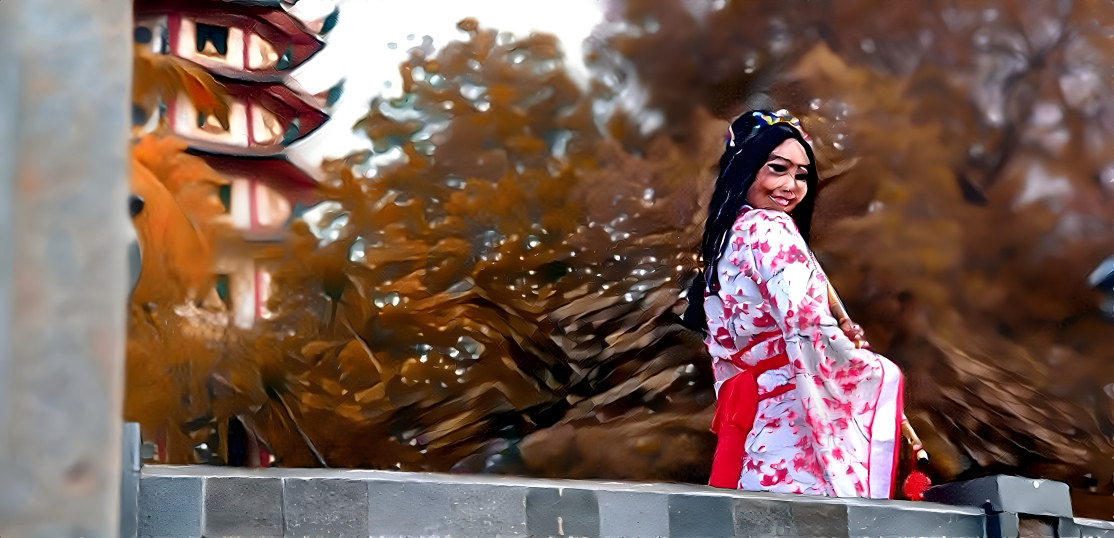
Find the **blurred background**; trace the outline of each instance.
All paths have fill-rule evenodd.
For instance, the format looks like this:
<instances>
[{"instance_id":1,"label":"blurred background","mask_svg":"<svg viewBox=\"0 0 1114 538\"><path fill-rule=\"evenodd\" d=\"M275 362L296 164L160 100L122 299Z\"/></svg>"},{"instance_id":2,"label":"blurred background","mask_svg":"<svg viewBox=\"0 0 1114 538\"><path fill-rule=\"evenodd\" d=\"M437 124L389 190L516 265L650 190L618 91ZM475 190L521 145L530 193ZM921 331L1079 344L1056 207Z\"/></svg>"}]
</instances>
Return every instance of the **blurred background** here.
<instances>
[{"instance_id":1,"label":"blurred background","mask_svg":"<svg viewBox=\"0 0 1114 538\"><path fill-rule=\"evenodd\" d=\"M812 136L822 177L811 245L876 351L894 360L907 373L906 412L925 442L935 483L998 473L1062 480L1072 486L1076 515L1114 520L1114 93L1114 5L1098 0L1024 1L927 0L916 4L870 1L586 0L526 8L515 2L427 2L401 7L363 0L239 1L135 0L131 212L134 225L124 419L141 423L147 463L362 468L705 483L715 441L708 429L714 404L710 363L699 334L680 326L686 286L700 265L695 255L728 122L750 108L789 109Z\"/></svg>"}]
</instances>

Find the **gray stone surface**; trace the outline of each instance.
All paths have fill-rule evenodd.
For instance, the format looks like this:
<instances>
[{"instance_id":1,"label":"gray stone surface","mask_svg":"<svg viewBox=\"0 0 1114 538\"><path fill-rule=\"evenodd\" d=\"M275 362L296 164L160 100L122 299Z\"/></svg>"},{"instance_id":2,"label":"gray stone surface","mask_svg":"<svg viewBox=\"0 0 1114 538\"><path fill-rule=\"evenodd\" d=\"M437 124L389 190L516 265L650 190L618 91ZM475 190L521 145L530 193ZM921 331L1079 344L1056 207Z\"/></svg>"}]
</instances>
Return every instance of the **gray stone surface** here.
<instances>
[{"instance_id":1,"label":"gray stone surface","mask_svg":"<svg viewBox=\"0 0 1114 538\"><path fill-rule=\"evenodd\" d=\"M442 534L448 532L449 525L450 507L456 496L452 490L444 485L416 482L373 481L367 482L369 510L369 531L372 536L385 536L404 535L408 533L422 535Z\"/></svg>"},{"instance_id":2,"label":"gray stone surface","mask_svg":"<svg viewBox=\"0 0 1114 538\"><path fill-rule=\"evenodd\" d=\"M307 479L285 478L283 482L283 516L286 536L367 536L369 532L368 520L369 510L367 483L362 481L339 479Z\"/></svg>"},{"instance_id":3,"label":"gray stone surface","mask_svg":"<svg viewBox=\"0 0 1114 538\"><path fill-rule=\"evenodd\" d=\"M601 490L597 492L601 536L646 537L665 536L669 534L669 521L668 496L657 493Z\"/></svg>"},{"instance_id":4,"label":"gray stone surface","mask_svg":"<svg viewBox=\"0 0 1114 538\"><path fill-rule=\"evenodd\" d=\"M989 512L1004 512L1061 517L1069 517L1073 516L1068 485L1061 482L1002 475L998 475L965 481L950 483L932 487L925 492L925 500L939 503L982 507Z\"/></svg>"},{"instance_id":5,"label":"gray stone surface","mask_svg":"<svg viewBox=\"0 0 1114 538\"><path fill-rule=\"evenodd\" d=\"M131 2L91 0L0 1L0 485L0 536L37 536L60 535L113 536L119 531L121 403L126 299L125 238L129 224L124 204L129 167L127 138L131 65Z\"/></svg>"},{"instance_id":6,"label":"gray stone surface","mask_svg":"<svg viewBox=\"0 0 1114 538\"><path fill-rule=\"evenodd\" d=\"M203 485L204 479L199 477L146 476L140 481L138 507L138 536L202 536Z\"/></svg>"},{"instance_id":7,"label":"gray stone surface","mask_svg":"<svg viewBox=\"0 0 1114 538\"><path fill-rule=\"evenodd\" d=\"M784 501L775 501L759 499L744 499L736 500L734 513L735 521L735 535L747 537L774 536L785 536L794 535L796 531L792 511L792 503Z\"/></svg>"},{"instance_id":8,"label":"gray stone surface","mask_svg":"<svg viewBox=\"0 0 1114 538\"><path fill-rule=\"evenodd\" d=\"M525 501L527 488L510 486L506 487L477 487L457 487L461 497L452 500L449 515L451 534L470 536L523 535L527 533L526 524Z\"/></svg>"},{"instance_id":9,"label":"gray stone surface","mask_svg":"<svg viewBox=\"0 0 1114 538\"><path fill-rule=\"evenodd\" d=\"M985 534L985 519L980 514L944 512L920 506L921 503L895 501L891 502L850 503L847 508L848 529L851 536L903 536L912 533L923 536L980 537Z\"/></svg>"},{"instance_id":10,"label":"gray stone surface","mask_svg":"<svg viewBox=\"0 0 1114 538\"><path fill-rule=\"evenodd\" d=\"M122 538L138 536L138 508L139 486L141 467L140 449L141 437L138 423L130 422L124 424L121 451L120 511L119 522L119 534Z\"/></svg>"},{"instance_id":11,"label":"gray stone surface","mask_svg":"<svg viewBox=\"0 0 1114 538\"><path fill-rule=\"evenodd\" d=\"M1061 518L1061 536L1077 536L1081 538L1114 538L1114 522L1080 518L1070 519L1071 526L1064 525L1065 518ZM1064 533L1064 530L1074 529L1078 534L1070 534Z\"/></svg>"},{"instance_id":12,"label":"gray stone surface","mask_svg":"<svg viewBox=\"0 0 1114 538\"><path fill-rule=\"evenodd\" d=\"M705 537L732 536L735 532L733 510L735 498L715 495L698 495L674 494L669 496L668 503L670 523L670 536L679 537Z\"/></svg>"},{"instance_id":13,"label":"gray stone surface","mask_svg":"<svg viewBox=\"0 0 1114 538\"><path fill-rule=\"evenodd\" d=\"M831 503L825 498L822 503L817 500L810 502L798 502L792 503L791 513L794 520L794 526L792 536L846 536L848 531L848 518L847 507L842 503Z\"/></svg>"},{"instance_id":14,"label":"gray stone surface","mask_svg":"<svg viewBox=\"0 0 1114 538\"><path fill-rule=\"evenodd\" d=\"M206 479L204 499L204 531L206 536L282 536L284 532L283 511L283 484L280 478L254 477L212 477Z\"/></svg>"},{"instance_id":15,"label":"gray stone surface","mask_svg":"<svg viewBox=\"0 0 1114 538\"><path fill-rule=\"evenodd\" d=\"M527 531L532 536L600 536L600 509L595 491L567 488L529 488L526 499Z\"/></svg>"},{"instance_id":16,"label":"gray stone surface","mask_svg":"<svg viewBox=\"0 0 1114 538\"><path fill-rule=\"evenodd\" d=\"M430 482L368 481L369 493L369 533L374 536L427 535L458 535L473 536L526 535L526 500L527 488L515 486L488 486L476 484L459 484Z\"/></svg>"},{"instance_id":17,"label":"gray stone surface","mask_svg":"<svg viewBox=\"0 0 1114 538\"><path fill-rule=\"evenodd\" d=\"M743 497L736 500L734 507L735 536L846 536L848 531L848 507L840 502L832 503L825 499L810 498L808 502L794 502L787 499L777 500Z\"/></svg>"}]
</instances>

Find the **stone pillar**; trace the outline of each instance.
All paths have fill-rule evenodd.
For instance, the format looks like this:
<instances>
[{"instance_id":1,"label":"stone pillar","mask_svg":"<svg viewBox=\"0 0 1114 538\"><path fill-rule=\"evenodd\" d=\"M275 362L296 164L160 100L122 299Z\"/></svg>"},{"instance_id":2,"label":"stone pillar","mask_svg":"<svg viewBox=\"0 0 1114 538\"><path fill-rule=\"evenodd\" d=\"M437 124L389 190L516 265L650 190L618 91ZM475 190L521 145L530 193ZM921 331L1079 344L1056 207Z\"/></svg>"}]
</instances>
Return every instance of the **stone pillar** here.
<instances>
[{"instance_id":1,"label":"stone pillar","mask_svg":"<svg viewBox=\"0 0 1114 538\"><path fill-rule=\"evenodd\" d=\"M131 2L127 0L0 0L0 536L116 536L119 523L121 411L127 289L126 240L129 225L126 208L131 59Z\"/></svg>"}]
</instances>

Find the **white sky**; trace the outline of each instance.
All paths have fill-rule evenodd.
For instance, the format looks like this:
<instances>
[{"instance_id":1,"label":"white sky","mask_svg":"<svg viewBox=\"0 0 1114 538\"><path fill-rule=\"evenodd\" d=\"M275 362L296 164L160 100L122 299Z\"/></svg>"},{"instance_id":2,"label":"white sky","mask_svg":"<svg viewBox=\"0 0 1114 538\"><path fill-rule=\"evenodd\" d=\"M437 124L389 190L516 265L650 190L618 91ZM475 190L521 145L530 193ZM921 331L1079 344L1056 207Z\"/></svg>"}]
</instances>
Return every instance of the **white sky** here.
<instances>
[{"instance_id":1,"label":"white sky","mask_svg":"<svg viewBox=\"0 0 1114 538\"><path fill-rule=\"evenodd\" d=\"M341 157L354 151L371 147L365 136L352 132L352 125L367 112L370 100L377 94L398 95L401 83L397 66L407 58L409 49L421 45L424 36L431 36L434 48L440 48L449 42L466 38L466 34L456 28L457 22L466 17L476 17L481 27L511 32L517 36L525 36L534 31L554 34L561 40L567 63L575 79L584 82L587 76L583 63L582 42L602 20L603 0L559 0L555 1L507 0L415 0L408 2L377 0L301 0L293 13L314 19L329 13L335 3L340 9L337 26L326 36L326 47L292 74L311 94L324 91L341 79L346 79L343 96L331 112L332 119L310 136L290 147L290 159L314 175L322 158Z\"/></svg>"}]
</instances>

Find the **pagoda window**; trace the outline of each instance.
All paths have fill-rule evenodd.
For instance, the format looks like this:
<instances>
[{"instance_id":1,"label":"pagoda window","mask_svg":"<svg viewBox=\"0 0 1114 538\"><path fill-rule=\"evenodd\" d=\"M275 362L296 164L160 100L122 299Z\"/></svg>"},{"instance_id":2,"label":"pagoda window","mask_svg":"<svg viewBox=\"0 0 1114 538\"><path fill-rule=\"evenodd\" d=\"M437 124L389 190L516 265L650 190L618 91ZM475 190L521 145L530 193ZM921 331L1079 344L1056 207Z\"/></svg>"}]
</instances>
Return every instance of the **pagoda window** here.
<instances>
[{"instance_id":1,"label":"pagoda window","mask_svg":"<svg viewBox=\"0 0 1114 538\"><path fill-rule=\"evenodd\" d=\"M253 214L251 218L252 222L252 228L267 229L271 230L279 228L289 219L292 211L290 201L280 193L261 182L255 182L252 186L254 197L251 201Z\"/></svg>"},{"instance_id":2,"label":"pagoda window","mask_svg":"<svg viewBox=\"0 0 1114 538\"><path fill-rule=\"evenodd\" d=\"M226 127L221 125L216 116L211 114L207 114L204 112L198 112L197 119L197 127L206 132L217 134L226 133L230 130Z\"/></svg>"},{"instance_id":3,"label":"pagoda window","mask_svg":"<svg viewBox=\"0 0 1114 538\"><path fill-rule=\"evenodd\" d=\"M216 274L215 290L220 300L227 306L231 306L230 293L230 279L228 274Z\"/></svg>"},{"instance_id":4,"label":"pagoda window","mask_svg":"<svg viewBox=\"0 0 1114 538\"><path fill-rule=\"evenodd\" d=\"M258 70L273 67L279 58L278 54L270 43L256 34L252 33L247 35L245 42L248 49L248 64L247 68Z\"/></svg>"},{"instance_id":5,"label":"pagoda window","mask_svg":"<svg viewBox=\"0 0 1114 538\"><path fill-rule=\"evenodd\" d=\"M230 183L225 183L227 184L220 185L218 189L218 196L224 208L224 213L227 214L231 212L231 204L232 196L231 192L232 188Z\"/></svg>"},{"instance_id":6,"label":"pagoda window","mask_svg":"<svg viewBox=\"0 0 1114 538\"><path fill-rule=\"evenodd\" d=\"M225 57L228 52L228 48L229 28L201 23L197 23L195 30L197 52L211 56Z\"/></svg>"},{"instance_id":7,"label":"pagoda window","mask_svg":"<svg viewBox=\"0 0 1114 538\"><path fill-rule=\"evenodd\" d=\"M284 128L279 118L262 107L252 107L253 137L253 143L265 145L275 143L282 139L284 132Z\"/></svg>"}]
</instances>

